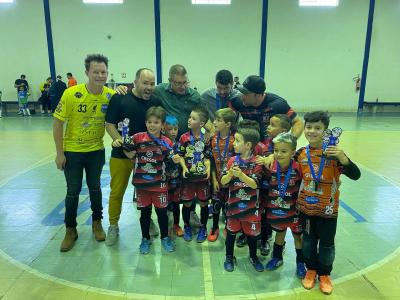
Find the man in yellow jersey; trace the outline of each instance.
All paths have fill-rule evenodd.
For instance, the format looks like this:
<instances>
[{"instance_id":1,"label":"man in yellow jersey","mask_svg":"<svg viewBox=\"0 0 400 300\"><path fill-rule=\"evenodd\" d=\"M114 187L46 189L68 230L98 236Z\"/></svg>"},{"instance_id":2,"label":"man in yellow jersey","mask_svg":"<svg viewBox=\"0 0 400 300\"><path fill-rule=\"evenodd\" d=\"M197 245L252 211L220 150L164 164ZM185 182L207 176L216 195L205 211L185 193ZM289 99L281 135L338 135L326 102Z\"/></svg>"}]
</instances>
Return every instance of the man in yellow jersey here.
<instances>
[{"instance_id":1,"label":"man in yellow jersey","mask_svg":"<svg viewBox=\"0 0 400 300\"><path fill-rule=\"evenodd\" d=\"M97 241L105 241L105 233L101 225L102 214L102 196L100 182L100 178L105 159L105 152L103 142L103 138L105 131L105 116L110 99L114 91L104 86L108 73L108 58L102 55L95 54L86 56L85 63L85 72L88 77L88 82L71 87L65 91L54 113L53 134L57 155L55 161L58 169L64 171L67 184L67 192L65 200L65 216L66 234L59 251L65 252L72 249L78 236L76 217L84 170L86 175L86 181L89 191L92 212L92 230ZM65 121L67 125L63 137L63 129Z\"/></svg>"}]
</instances>

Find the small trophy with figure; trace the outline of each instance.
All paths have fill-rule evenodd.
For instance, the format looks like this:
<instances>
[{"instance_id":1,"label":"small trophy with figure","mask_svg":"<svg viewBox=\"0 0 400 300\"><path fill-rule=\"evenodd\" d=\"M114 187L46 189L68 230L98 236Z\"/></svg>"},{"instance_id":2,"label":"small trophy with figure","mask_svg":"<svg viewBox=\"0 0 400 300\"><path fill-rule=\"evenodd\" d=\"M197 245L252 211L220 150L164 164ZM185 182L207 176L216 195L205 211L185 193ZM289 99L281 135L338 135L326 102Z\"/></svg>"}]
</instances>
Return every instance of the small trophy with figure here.
<instances>
[{"instance_id":1,"label":"small trophy with figure","mask_svg":"<svg viewBox=\"0 0 400 300\"><path fill-rule=\"evenodd\" d=\"M332 129L327 129L324 131L323 138L323 145L322 147L324 151L325 151L328 146L336 146L339 142L339 137L342 133L343 131L341 128L337 127L336 127L331 130Z\"/></svg>"},{"instance_id":2,"label":"small trophy with figure","mask_svg":"<svg viewBox=\"0 0 400 300\"><path fill-rule=\"evenodd\" d=\"M129 135L129 126L130 122L129 118L124 118L123 121L118 123L118 130L119 132L120 130L123 143L122 148L127 151L132 151L133 149L132 140L130 136Z\"/></svg>"}]
</instances>

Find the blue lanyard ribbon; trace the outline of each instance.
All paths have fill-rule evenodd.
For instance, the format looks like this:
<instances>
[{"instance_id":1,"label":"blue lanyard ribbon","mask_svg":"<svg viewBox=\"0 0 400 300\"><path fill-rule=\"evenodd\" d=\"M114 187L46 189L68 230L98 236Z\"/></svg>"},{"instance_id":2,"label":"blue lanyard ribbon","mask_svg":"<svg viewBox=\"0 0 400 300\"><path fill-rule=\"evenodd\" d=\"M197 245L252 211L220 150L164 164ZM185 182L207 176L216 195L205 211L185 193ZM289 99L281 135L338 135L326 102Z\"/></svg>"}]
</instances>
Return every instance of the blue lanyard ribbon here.
<instances>
[{"instance_id":1,"label":"blue lanyard ribbon","mask_svg":"<svg viewBox=\"0 0 400 300\"><path fill-rule=\"evenodd\" d=\"M147 132L151 139L155 142L160 146L163 146L167 148L168 150L172 150L172 147L165 141L160 139L148 132Z\"/></svg>"},{"instance_id":2,"label":"blue lanyard ribbon","mask_svg":"<svg viewBox=\"0 0 400 300\"><path fill-rule=\"evenodd\" d=\"M284 184L282 186L281 181L281 171L279 163L277 162L277 173L278 187L279 195L283 200L289 183L290 175L291 177L292 165L293 163L291 159L289 167L286 173L284 180Z\"/></svg>"},{"instance_id":3,"label":"blue lanyard ribbon","mask_svg":"<svg viewBox=\"0 0 400 300\"><path fill-rule=\"evenodd\" d=\"M192 133L192 130L190 130L190 144L193 145L195 144L195 139ZM203 134L200 130L200 141L204 140L203 139Z\"/></svg>"},{"instance_id":4,"label":"blue lanyard ribbon","mask_svg":"<svg viewBox=\"0 0 400 300\"><path fill-rule=\"evenodd\" d=\"M314 181L318 184L321 178L323 170L325 163L326 157L323 155L321 158L320 164L319 165L318 174L316 177L315 173L311 159L310 151L310 147L311 146L307 145L306 150L307 157L310 170L312 176Z\"/></svg>"}]
</instances>

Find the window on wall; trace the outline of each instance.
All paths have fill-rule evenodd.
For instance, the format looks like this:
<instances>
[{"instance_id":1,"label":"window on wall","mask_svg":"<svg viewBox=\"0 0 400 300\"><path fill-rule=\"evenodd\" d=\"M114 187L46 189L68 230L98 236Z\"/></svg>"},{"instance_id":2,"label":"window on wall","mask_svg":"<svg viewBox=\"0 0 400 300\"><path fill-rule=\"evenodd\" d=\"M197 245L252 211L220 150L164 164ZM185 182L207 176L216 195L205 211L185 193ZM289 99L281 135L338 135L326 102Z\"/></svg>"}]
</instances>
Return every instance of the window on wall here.
<instances>
[{"instance_id":1,"label":"window on wall","mask_svg":"<svg viewBox=\"0 0 400 300\"><path fill-rule=\"evenodd\" d=\"M299 6L338 6L339 2L339 0L299 0Z\"/></svg>"},{"instance_id":2,"label":"window on wall","mask_svg":"<svg viewBox=\"0 0 400 300\"><path fill-rule=\"evenodd\" d=\"M231 4L231 0L192 0L192 4Z\"/></svg>"},{"instance_id":3,"label":"window on wall","mask_svg":"<svg viewBox=\"0 0 400 300\"><path fill-rule=\"evenodd\" d=\"M83 0L83 3L92 4L123 4L123 0Z\"/></svg>"},{"instance_id":4,"label":"window on wall","mask_svg":"<svg viewBox=\"0 0 400 300\"><path fill-rule=\"evenodd\" d=\"M15 1L13 0L0 0L0 4L3 3L12 3Z\"/></svg>"}]
</instances>

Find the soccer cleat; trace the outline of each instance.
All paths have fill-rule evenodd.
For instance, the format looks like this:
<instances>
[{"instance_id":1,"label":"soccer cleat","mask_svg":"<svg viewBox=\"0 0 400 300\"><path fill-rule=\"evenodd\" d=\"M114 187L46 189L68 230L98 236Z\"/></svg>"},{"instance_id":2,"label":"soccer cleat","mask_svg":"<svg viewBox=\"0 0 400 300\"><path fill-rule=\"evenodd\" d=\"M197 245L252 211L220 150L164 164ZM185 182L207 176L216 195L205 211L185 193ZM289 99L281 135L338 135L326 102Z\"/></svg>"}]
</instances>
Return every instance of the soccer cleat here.
<instances>
[{"instance_id":1,"label":"soccer cleat","mask_svg":"<svg viewBox=\"0 0 400 300\"><path fill-rule=\"evenodd\" d=\"M264 243L262 242L260 246L260 254L263 256L268 256L270 252L270 250L271 250L269 241L268 240Z\"/></svg>"},{"instance_id":2,"label":"soccer cleat","mask_svg":"<svg viewBox=\"0 0 400 300\"><path fill-rule=\"evenodd\" d=\"M272 258L266 265L265 269L269 271L271 271L275 270L282 265L283 265L283 260L278 258Z\"/></svg>"},{"instance_id":3,"label":"soccer cleat","mask_svg":"<svg viewBox=\"0 0 400 300\"><path fill-rule=\"evenodd\" d=\"M254 269L258 272L262 272L264 271L264 267L263 264L262 264L257 256L253 257L255 258L249 257L249 260L252 265L253 265Z\"/></svg>"},{"instance_id":4,"label":"soccer cleat","mask_svg":"<svg viewBox=\"0 0 400 300\"><path fill-rule=\"evenodd\" d=\"M168 236L166 237L162 239L161 238L161 243L164 249L168 252L174 252L175 250L175 246L171 239Z\"/></svg>"},{"instance_id":5,"label":"soccer cleat","mask_svg":"<svg viewBox=\"0 0 400 300\"><path fill-rule=\"evenodd\" d=\"M305 265L305 263L301 262L296 264L296 276L301 279L303 279L305 276L307 271Z\"/></svg>"},{"instance_id":6,"label":"soccer cleat","mask_svg":"<svg viewBox=\"0 0 400 300\"><path fill-rule=\"evenodd\" d=\"M207 238L207 229L204 227L200 227L198 233L196 241L199 243L200 243L204 242Z\"/></svg>"},{"instance_id":7,"label":"soccer cleat","mask_svg":"<svg viewBox=\"0 0 400 300\"><path fill-rule=\"evenodd\" d=\"M231 272L234 271L234 267L236 263L236 259L235 257L231 255L227 255L226 258L225 262L224 263L224 268L227 272Z\"/></svg>"},{"instance_id":8,"label":"soccer cleat","mask_svg":"<svg viewBox=\"0 0 400 300\"><path fill-rule=\"evenodd\" d=\"M302 280L302 284L305 289L311 289L314 287L316 279L317 271L315 270L308 270L306 273L305 277Z\"/></svg>"},{"instance_id":9,"label":"soccer cleat","mask_svg":"<svg viewBox=\"0 0 400 300\"><path fill-rule=\"evenodd\" d=\"M159 231L154 222L152 218L150 222L149 233L151 237L155 237L159 235Z\"/></svg>"},{"instance_id":10,"label":"soccer cleat","mask_svg":"<svg viewBox=\"0 0 400 300\"><path fill-rule=\"evenodd\" d=\"M209 240L207 241L214 242L218 239L219 233L219 229L217 228L218 229L213 230L215 229L211 230L211 232L209 234L207 239Z\"/></svg>"},{"instance_id":11,"label":"soccer cleat","mask_svg":"<svg viewBox=\"0 0 400 300\"><path fill-rule=\"evenodd\" d=\"M148 254L150 252L151 240L144 238L143 237L139 248L141 254Z\"/></svg>"},{"instance_id":12,"label":"soccer cleat","mask_svg":"<svg viewBox=\"0 0 400 300\"><path fill-rule=\"evenodd\" d=\"M181 237L185 234L184 233L182 229L178 224L174 224L173 227L173 231L174 231L176 236Z\"/></svg>"},{"instance_id":13,"label":"soccer cleat","mask_svg":"<svg viewBox=\"0 0 400 300\"><path fill-rule=\"evenodd\" d=\"M241 234L238 238L236 242L236 246L240 248L244 247L247 243L247 238L245 234Z\"/></svg>"},{"instance_id":14,"label":"soccer cleat","mask_svg":"<svg viewBox=\"0 0 400 300\"><path fill-rule=\"evenodd\" d=\"M201 225L200 219L199 218L196 212L195 211L191 211L190 214L190 218L189 223L191 227L200 227Z\"/></svg>"},{"instance_id":15,"label":"soccer cleat","mask_svg":"<svg viewBox=\"0 0 400 300\"><path fill-rule=\"evenodd\" d=\"M190 226L184 226L184 233L183 237L185 241L189 241L188 242L192 240L192 230Z\"/></svg>"},{"instance_id":16,"label":"soccer cleat","mask_svg":"<svg viewBox=\"0 0 400 300\"><path fill-rule=\"evenodd\" d=\"M118 238L119 233L119 229L118 225L110 225L108 229L108 232L106 238L105 243L107 246L111 246L115 244Z\"/></svg>"},{"instance_id":17,"label":"soccer cleat","mask_svg":"<svg viewBox=\"0 0 400 300\"><path fill-rule=\"evenodd\" d=\"M320 289L323 293L328 295L332 293L333 289L333 284L329 276L330 275L322 275L320 276L319 277L320 285Z\"/></svg>"}]
</instances>

